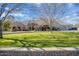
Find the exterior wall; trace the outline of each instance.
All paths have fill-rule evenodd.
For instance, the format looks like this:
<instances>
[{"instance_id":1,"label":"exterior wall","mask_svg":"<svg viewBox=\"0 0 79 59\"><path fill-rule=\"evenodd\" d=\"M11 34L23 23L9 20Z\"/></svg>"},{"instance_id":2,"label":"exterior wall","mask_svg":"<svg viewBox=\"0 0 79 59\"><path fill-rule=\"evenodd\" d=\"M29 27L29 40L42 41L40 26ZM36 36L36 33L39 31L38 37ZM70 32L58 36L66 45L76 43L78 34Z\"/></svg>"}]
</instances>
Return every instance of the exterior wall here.
<instances>
[{"instance_id":1,"label":"exterior wall","mask_svg":"<svg viewBox=\"0 0 79 59\"><path fill-rule=\"evenodd\" d=\"M35 23L28 23L27 25L19 24L16 25L12 27L12 30L15 31L49 31L50 29L49 25L39 25ZM57 31L65 30L69 30L70 27L66 27L61 25L54 25L56 26L52 26L52 30ZM14 30L14 28L15 28L15 29ZM79 28L78 29L79 31Z\"/></svg>"},{"instance_id":2,"label":"exterior wall","mask_svg":"<svg viewBox=\"0 0 79 59\"><path fill-rule=\"evenodd\" d=\"M76 29L79 31L79 28Z\"/></svg>"}]
</instances>

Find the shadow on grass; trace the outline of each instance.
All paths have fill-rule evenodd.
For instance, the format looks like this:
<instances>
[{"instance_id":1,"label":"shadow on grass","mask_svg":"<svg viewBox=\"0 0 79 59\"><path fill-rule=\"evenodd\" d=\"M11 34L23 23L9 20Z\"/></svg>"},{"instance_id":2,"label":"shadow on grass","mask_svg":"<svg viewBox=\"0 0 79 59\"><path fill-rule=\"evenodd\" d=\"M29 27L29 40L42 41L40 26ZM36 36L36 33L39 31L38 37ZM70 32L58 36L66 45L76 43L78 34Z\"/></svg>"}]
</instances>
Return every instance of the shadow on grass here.
<instances>
[{"instance_id":1,"label":"shadow on grass","mask_svg":"<svg viewBox=\"0 0 79 59\"><path fill-rule=\"evenodd\" d=\"M20 47L25 47L25 43L23 43L28 41L16 39L17 38L4 38L2 39L9 40L13 40L15 43L14 44L18 43L17 42L21 43L22 46Z\"/></svg>"},{"instance_id":2,"label":"shadow on grass","mask_svg":"<svg viewBox=\"0 0 79 59\"><path fill-rule=\"evenodd\" d=\"M68 41L64 39L62 39L58 37L58 39L56 36L52 36L55 38L53 38L54 40L49 39L41 40L30 40L26 37L22 38L24 39L12 38L2 38L6 40L11 40L15 42L13 43L17 45L14 46L19 45L19 47L39 47L37 48L46 47L71 47L78 46L79 44L79 42L69 41ZM67 38L69 37L64 37ZM21 44L18 44L19 43Z\"/></svg>"},{"instance_id":3,"label":"shadow on grass","mask_svg":"<svg viewBox=\"0 0 79 59\"><path fill-rule=\"evenodd\" d=\"M20 47L40 47L38 48L43 47L50 47L55 46L56 48L56 45L57 41L45 40L30 40L26 38L22 39L9 38L2 38L6 40L10 40L14 41L14 44L18 44L18 42L21 44Z\"/></svg>"}]
</instances>

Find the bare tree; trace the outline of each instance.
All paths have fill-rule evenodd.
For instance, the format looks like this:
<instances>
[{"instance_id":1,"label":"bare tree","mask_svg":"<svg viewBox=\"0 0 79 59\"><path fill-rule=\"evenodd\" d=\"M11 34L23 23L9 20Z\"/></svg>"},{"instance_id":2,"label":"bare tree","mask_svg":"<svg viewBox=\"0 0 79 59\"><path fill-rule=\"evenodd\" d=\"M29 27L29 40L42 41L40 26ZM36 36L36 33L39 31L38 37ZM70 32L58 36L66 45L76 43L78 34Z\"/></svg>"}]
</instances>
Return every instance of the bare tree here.
<instances>
[{"instance_id":1,"label":"bare tree","mask_svg":"<svg viewBox=\"0 0 79 59\"><path fill-rule=\"evenodd\" d=\"M3 31L12 31L13 24L14 20L14 17L12 15L8 15L10 16L7 16L5 21L3 23Z\"/></svg>"},{"instance_id":2,"label":"bare tree","mask_svg":"<svg viewBox=\"0 0 79 59\"><path fill-rule=\"evenodd\" d=\"M18 5L14 5L11 9L10 7L9 9L3 18L2 15L5 13L6 9L6 7L9 5L7 3L3 3L0 8L0 38L3 38L3 34L2 33L3 29L2 28L3 24L3 20L4 22L6 18L9 14L10 13L15 9L16 9Z\"/></svg>"},{"instance_id":3,"label":"bare tree","mask_svg":"<svg viewBox=\"0 0 79 59\"><path fill-rule=\"evenodd\" d=\"M44 3L46 4L41 4L39 8L38 6L39 18L42 19L44 22L45 20L45 24L46 23L49 25L50 29L51 32L52 30L52 26L54 26L54 22L57 20L61 20L58 18L61 18L61 15L59 14L63 14L63 16L66 12L67 11L66 4L56 3ZM60 25L63 25L59 23L57 23Z\"/></svg>"}]
</instances>

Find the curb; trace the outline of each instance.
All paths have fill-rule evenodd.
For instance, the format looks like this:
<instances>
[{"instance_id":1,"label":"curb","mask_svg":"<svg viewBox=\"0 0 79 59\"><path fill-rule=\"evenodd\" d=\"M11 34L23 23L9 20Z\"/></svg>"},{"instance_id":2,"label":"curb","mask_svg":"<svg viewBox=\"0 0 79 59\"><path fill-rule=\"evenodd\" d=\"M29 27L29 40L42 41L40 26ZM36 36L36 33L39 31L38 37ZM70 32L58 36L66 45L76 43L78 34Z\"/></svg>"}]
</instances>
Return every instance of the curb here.
<instances>
[{"instance_id":1,"label":"curb","mask_svg":"<svg viewBox=\"0 0 79 59\"><path fill-rule=\"evenodd\" d=\"M17 47L13 47L11 48L0 48L0 56L79 56L79 48L23 48Z\"/></svg>"}]
</instances>

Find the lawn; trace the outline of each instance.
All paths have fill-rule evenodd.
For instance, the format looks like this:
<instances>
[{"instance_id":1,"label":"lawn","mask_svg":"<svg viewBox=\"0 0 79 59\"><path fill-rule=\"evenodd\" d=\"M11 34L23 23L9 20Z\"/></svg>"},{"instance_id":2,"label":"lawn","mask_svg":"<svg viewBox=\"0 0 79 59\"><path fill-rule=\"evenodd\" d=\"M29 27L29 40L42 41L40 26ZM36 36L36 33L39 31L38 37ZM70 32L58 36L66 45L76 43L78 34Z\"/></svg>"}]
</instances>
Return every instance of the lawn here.
<instances>
[{"instance_id":1,"label":"lawn","mask_svg":"<svg viewBox=\"0 0 79 59\"><path fill-rule=\"evenodd\" d=\"M79 47L79 32L51 32L53 33L47 32L26 32L28 33L24 33L10 34L4 34L4 38L2 39L0 39L0 47L41 47L39 48L44 47Z\"/></svg>"}]
</instances>

